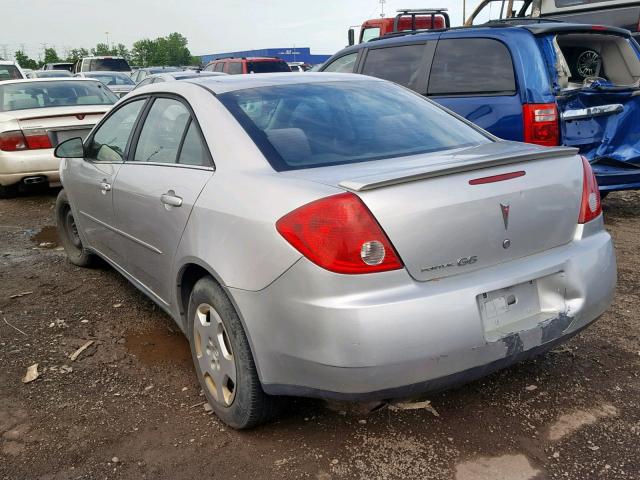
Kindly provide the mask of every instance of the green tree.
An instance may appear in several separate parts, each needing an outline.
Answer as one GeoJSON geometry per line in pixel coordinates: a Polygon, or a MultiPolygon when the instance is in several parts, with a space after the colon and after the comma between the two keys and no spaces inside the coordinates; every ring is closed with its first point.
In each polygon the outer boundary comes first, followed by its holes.
{"type": "Polygon", "coordinates": [[[80,59],[89,56],[89,52],[87,49],[83,48],[75,48],[70,50],[68,57],[66,59],[67,62],[74,63],[80,59]]]}
{"type": "Polygon", "coordinates": [[[192,56],[187,46],[188,42],[185,36],[175,32],[165,37],[159,37],[154,40],[146,39],[139,40],[133,44],[130,57],[134,64],[143,66],[158,65],[168,65],[175,66],[192,64],[192,56]]]}
{"type": "Polygon", "coordinates": [[[112,55],[112,52],[107,43],[98,43],[95,48],[91,48],[91,54],[94,56],[107,56],[112,55]]]}
{"type": "Polygon", "coordinates": [[[22,51],[19,50],[14,53],[15,62],[16,61],[20,67],[25,68],[36,70],[39,67],[36,61],[30,58],[22,51]]]}
{"type": "Polygon", "coordinates": [[[55,49],[53,48],[45,48],[44,53],[44,57],[43,64],[60,62],[61,61],[55,49]]]}

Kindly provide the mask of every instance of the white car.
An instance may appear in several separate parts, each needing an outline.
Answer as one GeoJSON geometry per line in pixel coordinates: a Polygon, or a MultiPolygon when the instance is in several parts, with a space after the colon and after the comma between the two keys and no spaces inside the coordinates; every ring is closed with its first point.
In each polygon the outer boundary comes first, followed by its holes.
{"type": "Polygon", "coordinates": [[[23,71],[17,63],[13,61],[0,60],[0,81],[9,80],[22,79],[27,78],[23,71]]]}
{"type": "Polygon", "coordinates": [[[0,81],[0,197],[12,196],[25,187],[36,184],[47,184],[54,186],[59,184],[59,160],[54,157],[53,150],[60,142],[73,137],[85,137],[93,127],[118,99],[104,84],[96,80],[50,78],[52,79],[35,79],[0,81]]]}

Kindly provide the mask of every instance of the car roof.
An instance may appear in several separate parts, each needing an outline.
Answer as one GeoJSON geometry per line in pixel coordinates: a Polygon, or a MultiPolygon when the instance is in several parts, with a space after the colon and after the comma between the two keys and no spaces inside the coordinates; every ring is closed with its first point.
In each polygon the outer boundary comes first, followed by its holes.
{"type": "Polygon", "coordinates": [[[260,87],[300,84],[318,83],[360,81],[381,82],[385,81],[375,77],[346,73],[330,73],[308,72],[303,75],[296,73],[287,72],[283,73],[271,73],[247,75],[233,75],[209,76],[186,80],[188,82],[200,85],[210,90],[215,94],[220,94],[235,91],[260,87]]]}
{"type": "Polygon", "coordinates": [[[14,61],[8,60],[0,60],[0,65],[16,65],[18,64],[14,61]]]}
{"type": "Polygon", "coordinates": [[[374,47],[378,45],[394,44],[404,42],[418,42],[437,36],[446,36],[450,33],[454,34],[467,33],[479,36],[486,34],[494,35],[498,32],[521,31],[525,30],[536,36],[557,33],[609,33],[629,37],[631,33],[621,28],[599,25],[571,23],[556,21],[529,19],[511,19],[507,20],[494,21],[479,25],[426,30],[406,31],[392,33],[343,49],[338,53],[343,54],[357,51],[362,48],[374,47]]]}
{"type": "Polygon", "coordinates": [[[72,77],[55,77],[51,78],[42,78],[16,79],[0,81],[0,85],[12,84],[17,83],[34,83],[64,81],[92,82],[101,83],[97,80],[88,78],[72,77]]]}
{"type": "Polygon", "coordinates": [[[127,74],[130,72],[122,71],[108,71],[97,70],[93,71],[88,71],[80,72],[78,73],[82,75],[95,74],[107,74],[105,75],[114,74],[122,74],[126,76],[130,76],[127,74]]]}

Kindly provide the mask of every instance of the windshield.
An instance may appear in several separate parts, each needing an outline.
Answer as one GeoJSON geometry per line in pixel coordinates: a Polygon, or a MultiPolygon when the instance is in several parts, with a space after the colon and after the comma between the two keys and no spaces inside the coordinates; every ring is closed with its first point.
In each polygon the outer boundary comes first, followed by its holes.
{"type": "Polygon", "coordinates": [[[263,73],[286,72],[290,72],[291,70],[285,61],[247,61],[247,73],[263,73]]]}
{"type": "Polygon", "coordinates": [[[25,82],[0,85],[0,111],[10,111],[51,107],[81,105],[111,105],[117,101],[117,97],[103,85],[97,82],[70,80],[62,81],[25,82]]]}
{"type": "Polygon", "coordinates": [[[13,65],[0,65],[0,81],[5,80],[22,79],[23,77],[17,67],[13,65]]]}
{"type": "Polygon", "coordinates": [[[116,72],[102,73],[91,72],[89,73],[84,73],[85,77],[92,78],[98,80],[106,85],[110,86],[119,85],[136,85],[128,74],[116,72]]]}
{"type": "Polygon", "coordinates": [[[283,85],[242,90],[222,94],[217,97],[235,117],[260,149],[275,170],[279,171],[367,161],[425,153],[490,142],[488,138],[477,130],[456,118],[422,97],[394,84],[378,81],[350,81],[283,85]]]}
{"type": "Polygon", "coordinates": [[[130,72],[131,69],[126,60],[121,58],[105,58],[101,59],[91,59],[89,62],[89,68],[82,70],[89,71],[119,71],[130,72]]]}

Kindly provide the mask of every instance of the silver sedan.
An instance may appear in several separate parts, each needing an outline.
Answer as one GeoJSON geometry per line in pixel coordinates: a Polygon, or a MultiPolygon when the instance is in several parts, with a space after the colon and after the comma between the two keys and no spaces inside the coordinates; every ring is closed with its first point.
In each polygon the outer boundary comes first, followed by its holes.
{"type": "Polygon", "coordinates": [[[546,350],[570,338],[599,317],[610,306],[616,282],[615,257],[610,235],[604,230],[598,189],[590,165],[569,148],[551,148],[501,141],[420,96],[387,81],[357,75],[314,73],[202,78],[142,87],[120,101],[83,142],[71,139],[57,147],[63,188],[56,204],[58,229],[70,261],[88,267],[96,255],[103,258],[173,317],[189,339],[197,374],[209,402],[222,420],[234,428],[248,428],[270,419],[282,404],[281,396],[305,396],[350,400],[388,399],[417,394],[473,379],[546,350]]]}

